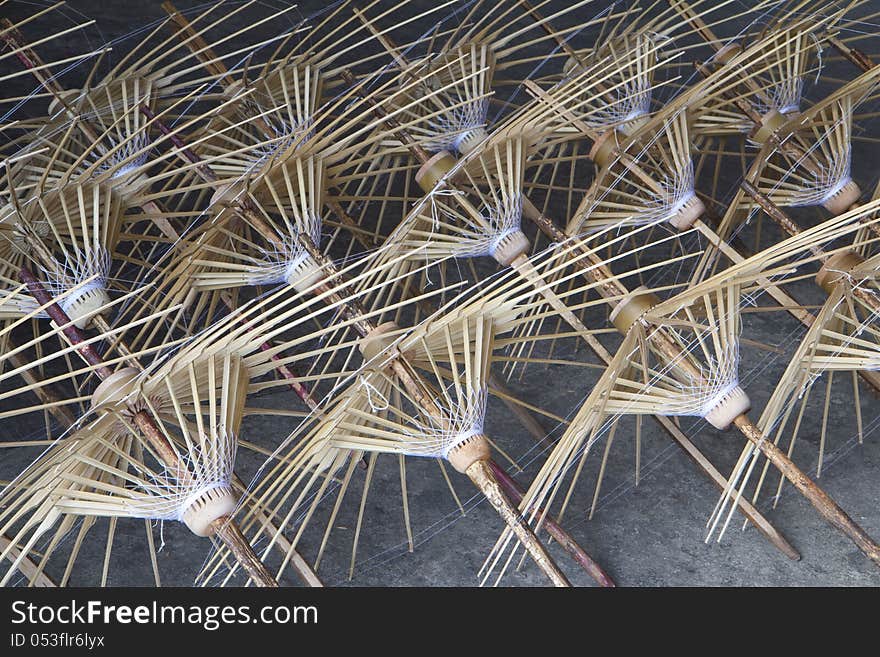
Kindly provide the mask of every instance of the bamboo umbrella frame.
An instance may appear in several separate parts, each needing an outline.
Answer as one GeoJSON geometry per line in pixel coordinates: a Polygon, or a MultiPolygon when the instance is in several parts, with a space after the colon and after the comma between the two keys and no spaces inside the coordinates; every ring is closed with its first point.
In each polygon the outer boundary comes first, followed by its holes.
{"type": "MultiPolygon", "coordinates": [[[[292,365],[292,360],[285,358],[283,359],[279,358],[280,350],[274,347],[269,347],[264,341],[261,346],[261,350],[270,352],[267,356],[272,363],[272,367],[286,368],[288,365],[292,365]]],[[[315,352],[307,352],[304,357],[308,357],[315,352]]],[[[565,538],[569,544],[573,544],[570,538],[565,538]]],[[[325,347],[320,350],[324,352],[330,351],[325,347]]],[[[306,573],[305,581],[309,581],[308,573],[306,573]]],[[[135,359],[132,363],[140,367],[135,359]]],[[[22,374],[21,367],[16,373],[22,374]]],[[[131,354],[126,354],[131,362],[131,354]]],[[[581,558],[585,557],[581,550],[581,558]]],[[[171,309],[167,312],[173,312],[175,309],[171,309]]],[[[585,559],[583,560],[587,563],[590,563],[585,559]]],[[[312,574],[311,579],[315,580],[312,574]]]]}
{"type": "Polygon", "coordinates": [[[570,539],[566,542],[571,543],[570,539]]]}
{"type": "MultiPolygon", "coordinates": [[[[254,582],[262,586],[278,586],[254,554],[236,526],[229,520],[228,513],[232,510],[224,497],[220,514],[198,529],[206,535],[214,535],[227,546],[254,582]]],[[[64,333],[84,360],[95,369],[96,374],[105,382],[115,375],[91,346],[83,344],[82,336],[61,308],[53,302],[40,283],[27,269],[23,268],[21,274],[31,293],[40,303],[46,306],[46,310],[57,324],[64,327],[64,333]]],[[[169,471],[174,472],[177,479],[182,479],[187,469],[159,426],[157,420],[149,409],[133,409],[132,420],[147,444],[169,471]]],[[[108,393],[113,394],[117,392],[111,385],[108,393]]],[[[206,498],[205,505],[209,502],[206,498]]]]}
{"type": "MultiPolygon", "coordinates": [[[[817,476],[821,476],[825,451],[831,393],[835,372],[851,372],[858,440],[861,445],[864,435],[857,375],[875,371],[871,354],[871,340],[876,330],[873,326],[876,310],[873,295],[867,302],[853,294],[853,289],[863,287],[874,288],[875,258],[865,253],[865,249],[855,249],[851,252],[827,260],[816,281],[828,297],[818,314],[818,320],[810,325],[762,414],[759,425],[763,428],[774,426],[778,443],[788,424],[798,399],[801,407],[796,417],[789,444],[789,454],[793,451],[812,388],[823,373],[828,372],[822,416],[817,467],[817,476]]],[[[832,44],[856,66],[867,74],[874,66],[872,60],[862,52],[835,40],[832,44]]],[[[766,477],[766,465],[752,497],[757,498],[766,477]]],[[[774,505],[778,503],[782,484],[780,480],[774,499],[774,505]]],[[[872,198],[878,198],[878,188],[872,198]]]]}
{"type": "MultiPolygon", "coordinates": [[[[805,410],[813,389],[820,376],[827,373],[818,452],[817,476],[821,476],[829,418],[829,408],[835,373],[850,373],[853,379],[854,403],[859,443],[863,438],[863,425],[856,373],[862,369],[876,370],[875,346],[877,330],[872,324],[877,312],[854,294],[854,290],[864,287],[875,288],[876,257],[863,261],[852,253],[845,253],[835,259],[859,261],[853,269],[836,268],[832,262],[822,268],[822,283],[829,293],[828,299],[817,314],[817,320],[805,334],[761,415],[759,425],[766,433],[775,432],[774,440],[778,443],[794,418],[790,434],[788,453],[792,453],[805,416],[805,410]],[[798,404],[801,408],[792,416],[798,404]]],[[[766,465],[753,493],[753,500],[759,494],[767,473],[766,465]]],[[[774,496],[774,505],[778,502],[781,491],[781,481],[774,496]]]]}
{"type": "MultiPolygon", "coordinates": [[[[54,98],[53,104],[62,106],[64,113],[73,118],[72,127],[66,130],[64,139],[54,147],[46,165],[28,163],[27,168],[40,172],[39,185],[52,184],[53,172],[58,171],[59,184],[65,184],[70,175],[88,177],[92,171],[100,174],[98,184],[103,180],[110,181],[110,189],[123,199],[124,204],[140,206],[168,239],[177,239],[177,234],[154,201],[143,198],[143,191],[151,185],[142,167],[150,146],[138,106],[145,101],[153,104],[155,94],[151,80],[159,78],[158,87],[166,94],[176,93],[181,89],[170,83],[187,71],[170,74],[170,64],[152,71],[147,71],[142,59],[124,69],[122,63],[94,90],[80,93],[61,89],[33,51],[20,46],[24,63],[54,98]],[[112,117],[110,122],[97,127],[75,115],[69,103],[72,96],[78,96],[77,107],[80,112],[85,103],[93,109],[92,114],[103,121],[101,102],[107,103],[112,117]],[[76,140],[66,143],[75,131],[82,132],[87,141],[81,146],[76,140]],[[73,158],[69,164],[59,166],[67,157],[73,158]],[[127,178],[122,182],[115,182],[118,177],[127,178]],[[109,141],[111,149],[104,147],[109,141]],[[79,169],[87,164],[85,171],[79,169]],[[121,92],[121,101],[116,98],[121,92]],[[96,156],[93,149],[101,154],[96,156]]],[[[146,53],[148,57],[169,44],[167,40],[146,53]]],[[[38,130],[31,139],[36,143],[46,142],[38,130]]],[[[6,36],[15,45],[20,36],[15,33],[6,36]]],[[[84,326],[91,318],[87,312],[79,325],[84,326]]],[[[46,127],[50,132],[48,144],[52,142],[51,125],[46,127]]],[[[94,297],[95,303],[105,300],[94,297]]],[[[199,33],[192,38],[202,39],[199,33]]],[[[18,184],[19,189],[28,185],[18,184]]],[[[77,252],[77,261],[82,259],[77,252]]]]}
{"type": "Polygon", "coordinates": [[[570,539],[569,539],[565,542],[570,543],[571,543],[570,539]]]}
{"type": "MultiPolygon", "coordinates": [[[[877,72],[866,59],[855,54],[853,58],[865,72],[861,76],[804,113],[780,122],[774,119],[772,113],[760,116],[752,134],[763,134],[760,140],[768,144],[759,154],[747,177],[749,187],[740,190],[718,229],[721,234],[728,234],[735,208],[744,206],[742,199],[750,197],[755,185],[759,187],[764,198],[775,206],[782,204],[799,205],[799,200],[805,193],[810,199],[834,196],[833,202],[826,202],[826,207],[836,215],[856,206],[860,192],[849,176],[849,124],[853,97],[862,97],[874,86],[877,72]],[[832,163],[828,168],[841,171],[830,180],[832,194],[812,190],[798,191],[804,184],[798,181],[790,182],[785,179],[790,173],[783,168],[777,168],[783,175],[783,189],[779,190],[779,185],[757,180],[770,158],[770,150],[784,153],[793,166],[798,166],[810,158],[799,145],[792,145],[789,136],[804,125],[814,125],[814,140],[824,151],[842,153],[842,169],[834,166],[835,156],[830,154],[826,159],[832,163]],[[823,146],[827,140],[831,147],[823,146]]],[[[858,374],[877,390],[878,381],[873,371],[863,369],[858,374]]],[[[800,319],[808,326],[813,326],[814,318],[803,315],[800,319]]],[[[865,303],[876,303],[876,296],[870,295],[870,301],[865,303]]],[[[792,299],[791,308],[800,307],[792,299]]],[[[755,119],[757,112],[752,111],[750,116],[755,119]]],[[[828,286],[822,286],[827,294],[828,286]]],[[[779,302],[784,300],[775,294],[779,302]]],[[[733,69],[742,69],[735,64],[733,69]]]]}
{"type": "MultiPolygon", "coordinates": [[[[767,281],[767,288],[771,295],[787,309],[793,315],[808,327],[815,319],[803,309],[802,305],[793,300],[788,294],[775,285],[767,281]]],[[[743,257],[727,244],[720,235],[711,229],[702,220],[696,220],[693,225],[708,239],[710,245],[719,252],[735,263],[742,261],[743,257]]],[[[679,134],[677,138],[679,143],[687,143],[687,125],[682,123],[675,126],[679,134]]],[[[870,384],[878,389],[879,382],[873,372],[862,372],[862,377],[870,384]]],[[[731,65],[731,70],[740,70],[739,59],[731,65]]],[[[756,168],[767,158],[759,156],[756,160],[756,168]]],[[[781,47],[787,49],[792,47],[792,42],[784,42],[781,47]]],[[[848,96],[850,90],[841,90],[840,95],[844,97],[848,96]]],[[[721,234],[727,233],[722,222],[721,234]]],[[[773,136],[774,143],[781,141],[773,136]]],[[[689,91],[688,100],[693,97],[689,91]]],[[[814,108],[811,112],[822,110],[814,108]]],[[[733,213],[728,213],[725,220],[733,213]]],[[[842,212],[842,207],[837,209],[842,212]]],[[[835,123],[829,121],[825,123],[835,123]]],[[[644,151],[639,151],[640,155],[644,151]]],[[[694,277],[698,278],[699,274],[694,277]]]]}
{"type": "Polygon", "coordinates": [[[138,115],[140,115],[139,113],[138,115]]]}
{"type": "MultiPolygon", "coordinates": [[[[180,36],[185,36],[184,45],[197,44],[199,49],[193,49],[193,56],[197,57],[210,70],[217,70],[221,68],[223,73],[227,72],[220,58],[213,54],[213,50],[204,41],[202,34],[207,28],[198,31],[190,24],[186,24],[186,35],[177,34],[180,36]]],[[[161,214],[157,215],[156,205],[152,200],[142,204],[144,210],[151,213],[153,219],[158,223],[163,220],[161,214]]],[[[131,160],[130,153],[126,152],[125,161],[119,163],[124,170],[136,166],[131,160]]],[[[163,231],[169,238],[176,238],[174,231],[167,226],[167,221],[162,225],[163,231]]],[[[137,122],[137,117],[141,117],[142,113],[135,108],[133,121],[137,122]]],[[[54,89],[56,102],[60,101],[61,92],[54,89]]],[[[30,61],[36,61],[36,55],[29,53],[30,61]]],[[[86,130],[88,136],[94,137],[94,130],[86,130]]],[[[125,143],[125,139],[119,138],[123,143],[123,147],[129,149],[125,143]]],[[[137,141],[129,136],[128,142],[137,141]]],[[[136,98],[132,105],[137,106],[138,102],[136,98]]],[[[128,124],[128,116],[126,116],[126,124],[128,124]]],[[[133,155],[140,158],[139,153],[133,155]]],[[[173,140],[173,136],[168,137],[173,140]]],[[[106,326],[101,327],[106,330],[106,326]]],[[[142,173],[139,177],[143,177],[142,173]]]]}
{"type": "MultiPolygon", "coordinates": [[[[474,161],[480,158],[475,157],[470,161],[474,161]]],[[[486,146],[481,144],[481,148],[486,148],[484,147],[486,146]]],[[[482,153],[480,155],[481,157],[486,154],[482,153]]],[[[352,81],[348,80],[346,81],[349,83],[352,81]]],[[[870,228],[870,224],[868,227],[870,228]]],[[[488,150],[490,149],[485,149],[488,150]]],[[[231,107],[231,104],[230,105],[231,107]]],[[[497,144],[496,145],[497,147],[497,144]]]]}
{"type": "MultiPolygon", "coordinates": [[[[861,84],[848,85],[802,116],[799,105],[801,87],[809,52],[820,45],[821,30],[826,30],[842,16],[842,10],[835,14],[800,22],[792,41],[794,23],[766,34],[744,54],[742,46],[730,44],[715,63],[736,72],[742,83],[741,91],[727,90],[713,102],[726,106],[743,117],[736,132],[749,131],[751,141],[762,144],[772,141],[788,162],[787,166],[775,168],[783,177],[782,184],[776,184],[774,192],[781,204],[794,205],[822,204],[833,213],[840,213],[857,201],[861,192],[849,176],[848,124],[851,116],[849,105],[865,95],[872,86],[872,80],[866,77],[861,84]],[[828,128],[844,130],[840,137],[827,140],[830,149],[824,146],[823,134],[828,128]],[[753,72],[752,57],[769,61],[769,66],[753,72]],[[797,130],[811,123],[815,122],[814,134],[807,136],[797,130]],[[772,81],[768,84],[760,79],[766,72],[772,81]],[[762,49],[769,51],[767,56],[761,56],[762,49]],[[802,167],[807,174],[796,173],[802,167]]],[[[693,15],[684,2],[676,2],[675,6],[684,18],[697,26],[707,41],[717,50],[723,46],[716,36],[693,15]]],[[[718,231],[725,237],[729,229],[726,217],[718,231]]],[[[697,65],[698,72],[708,76],[708,67],[697,65]]],[[[712,114],[714,110],[705,106],[706,113],[712,114]]]]}
{"type": "MultiPolygon", "coordinates": [[[[515,509],[497,484],[488,462],[488,452],[485,458],[466,463],[460,471],[468,475],[472,481],[487,497],[506,522],[517,522],[515,509]]],[[[432,418],[442,426],[447,420],[418,375],[402,357],[393,361],[389,366],[405,387],[415,402],[419,403],[432,418]]],[[[329,302],[341,310],[344,317],[355,320],[353,325],[365,339],[378,327],[367,318],[360,304],[348,302],[336,295],[330,297],[329,302]]],[[[566,581],[535,537],[523,532],[521,537],[538,564],[555,585],[565,585],[566,581]]],[[[332,262],[328,260],[306,236],[300,233],[297,237],[302,246],[324,273],[322,278],[339,276],[332,262]]],[[[266,225],[244,201],[230,206],[236,214],[240,214],[254,226],[266,225]]],[[[279,246],[283,246],[278,239],[267,226],[263,235],[279,246]]],[[[453,467],[459,468],[453,461],[453,467]]]]}
{"type": "MultiPolygon", "coordinates": [[[[283,244],[277,235],[257,213],[246,197],[243,201],[232,199],[228,207],[234,214],[260,231],[264,238],[278,247],[283,248],[283,244]]],[[[472,477],[477,485],[486,488],[492,495],[493,505],[501,509],[507,519],[513,517],[505,511],[505,503],[499,498],[494,487],[490,487],[488,477],[493,475],[486,461],[480,461],[478,466],[471,469],[476,473],[472,477]]],[[[322,270],[331,272],[330,277],[336,276],[335,267],[304,234],[300,233],[295,236],[310,257],[322,270]]],[[[363,316],[364,312],[358,309],[359,304],[346,303],[338,298],[331,297],[330,302],[341,307],[346,315],[356,318],[363,316]]],[[[352,324],[364,337],[376,327],[368,320],[358,320],[352,324]]],[[[417,390],[418,382],[401,364],[400,371],[395,368],[395,372],[405,380],[407,384],[417,390]]],[[[548,559],[539,544],[532,540],[531,550],[538,554],[542,564],[550,570],[548,559]]],[[[212,179],[210,167],[201,163],[196,170],[210,181],[212,179]]],[[[421,391],[415,398],[429,400],[421,391]]],[[[554,574],[555,581],[562,583],[561,579],[554,574]]],[[[433,409],[440,420],[439,410],[433,409]]]]}
{"type": "MultiPolygon", "coordinates": [[[[816,278],[817,285],[829,296],[801,344],[762,416],[762,425],[769,429],[774,426],[786,398],[798,390],[803,394],[808,384],[803,377],[808,378],[810,387],[817,373],[830,369],[827,386],[829,390],[836,370],[857,372],[877,370],[870,356],[870,340],[859,338],[862,333],[872,334],[877,330],[872,326],[880,309],[880,294],[871,283],[877,268],[876,257],[866,259],[857,253],[865,248],[864,244],[858,244],[856,248],[830,254],[817,245],[812,250],[823,264],[816,278]],[[865,316],[859,319],[859,310],[865,316]],[[849,348],[855,353],[847,355],[849,348]],[[836,310],[843,305],[843,310],[836,310]]],[[[743,184],[744,189],[762,209],[784,232],[793,237],[803,232],[786,213],[746,180],[743,184]]],[[[827,397],[823,415],[818,472],[820,473],[828,416],[827,397]]],[[[778,442],[784,427],[784,423],[775,434],[778,442]]],[[[861,417],[859,408],[857,418],[861,435],[861,417]]],[[[857,386],[853,385],[856,391],[855,404],[859,406],[857,386]]],[[[801,416],[807,400],[808,394],[803,401],[801,416]]],[[[859,211],[857,205],[850,211],[859,211]]]]}

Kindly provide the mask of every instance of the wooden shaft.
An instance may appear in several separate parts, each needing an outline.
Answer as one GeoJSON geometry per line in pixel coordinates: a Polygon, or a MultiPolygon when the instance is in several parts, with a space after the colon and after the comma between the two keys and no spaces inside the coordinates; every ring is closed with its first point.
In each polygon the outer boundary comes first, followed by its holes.
{"type": "Polygon", "coordinates": [[[869,56],[857,48],[852,48],[847,46],[834,36],[827,34],[824,38],[849,61],[864,72],[866,72],[873,68],[875,65],[869,56]]]}
{"type": "Polygon", "coordinates": [[[733,421],[752,444],[759,448],[764,455],[803,495],[826,521],[844,534],[867,556],[875,563],[880,565],[880,546],[834,502],[832,498],[820,488],[787,457],[772,441],[766,440],[759,430],[746,416],[742,415],[733,421]]]}
{"type": "Polygon", "coordinates": [[[211,526],[214,531],[214,535],[227,547],[255,584],[260,587],[274,588],[278,586],[277,582],[257,556],[251,546],[238,527],[229,516],[224,516],[215,520],[211,526]]]}
{"type": "Polygon", "coordinates": [[[133,420],[150,446],[154,450],[161,461],[171,470],[175,477],[185,482],[190,478],[191,474],[179,458],[168,439],[159,428],[155,420],[147,410],[140,410],[134,414],[133,420]]]}
{"type": "Polygon", "coordinates": [[[225,86],[234,82],[224,64],[217,57],[211,57],[210,62],[207,58],[213,53],[204,39],[192,26],[190,22],[183,16],[171,2],[166,0],[161,6],[175,26],[187,37],[186,42],[192,52],[202,52],[206,53],[202,60],[202,64],[210,73],[223,81],[225,86]]]}
{"type": "MultiPolygon", "coordinates": [[[[616,587],[615,583],[611,578],[577,543],[563,528],[548,515],[543,524],[547,531],[601,587],[616,587]]],[[[505,494],[515,505],[519,505],[523,498],[523,492],[514,479],[509,476],[503,468],[494,461],[490,461],[489,465],[493,475],[505,494]]],[[[538,510],[538,515],[544,515],[544,511],[538,510]]]]}
{"type": "MultiPolygon", "coordinates": [[[[728,478],[723,475],[675,423],[671,418],[664,416],[654,415],[654,419],[661,425],[679,446],[707,475],[720,491],[725,491],[729,483],[728,478]]],[[[769,521],[743,496],[738,496],[736,500],[741,512],[763,536],[769,540],[773,545],[788,558],[794,561],[800,561],[801,555],[769,521]]]]}
{"type": "Polygon", "coordinates": [[[197,171],[202,178],[209,182],[216,182],[217,178],[212,169],[202,163],[202,161],[169,127],[165,125],[147,105],[141,104],[139,109],[149,121],[153,122],[162,134],[168,138],[178,151],[181,157],[193,164],[197,165],[197,171]]]}
{"type": "MultiPolygon", "coordinates": [[[[582,269],[597,283],[599,292],[606,299],[614,298],[618,300],[629,292],[603,261],[602,257],[597,254],[580,249],[581,253],[586,254],[586,262],[580,258],[577,265],[582,269]]],[[[554,242],[563,243],[570,241],[569,236],[550,219],[540,212],[528,198],[523,197],[523,216],[531,221],[546,235],[554,242]]]]}
{"type": "Polygon", "coordinates": [[[570,583],[564,575],[558,568],[552,558],[536,537],[520,514],[507,497],[493,474],[492,468],[487,461],[477,460],[467,468],[466,474],[487,499],[514,533],[544,573],[547,574],[554,586],[561,587],[569,587],[570,583]]]}

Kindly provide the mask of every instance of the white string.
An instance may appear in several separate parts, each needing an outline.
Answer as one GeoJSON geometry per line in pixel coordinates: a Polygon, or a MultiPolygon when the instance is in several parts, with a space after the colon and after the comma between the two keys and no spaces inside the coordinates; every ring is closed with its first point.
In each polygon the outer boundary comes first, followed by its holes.
{"type": "Polygon", "coordinates": [[[365,375],[361,374],[359,378],[360,385],[364,388],[367,394],[367,401],[373,411],[378,412],[388,410],[390,406],[390,402],[388,400],[375,385],[373,385],[365,375]],[[378,404],[374,402],[374,395],[382,401],[378,404]]]}

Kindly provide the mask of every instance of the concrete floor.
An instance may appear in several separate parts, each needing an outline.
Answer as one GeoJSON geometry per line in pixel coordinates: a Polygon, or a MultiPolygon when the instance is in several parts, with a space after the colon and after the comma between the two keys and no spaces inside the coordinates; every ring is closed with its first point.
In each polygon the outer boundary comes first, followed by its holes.
{"type": "MultiPolygon", "coordinates": [[[[644,423],[642,474],[638,487],[634,486],[632,424],[622,423],[611,455],[597,511],[591,521],[586,519],[604,441],[595,447],[563,525],[620,585],[641,586],[879,586],[880,572],[847,540],[824,522],[790,486],[785,487],[777,508],[772,508],[769,485],[758,506],[804,557],[795,563],[777,551],[752,527],[742,532],[736,520],[720,544],[704,543],[706,522],[717,498],[717,489],[651,420],[644,423]]],[[[356,502],[346,504],[319,572],[326,585],[389,586],[471,586],[502,525],[490,507],[474,495],[465,478],[453,474],[456,489],[468,512],[462,515],[432,461],[410,459],[408,485],[416,548],[409,554],[402,519],[396,459],[382,458],[370,493],[353,580],[348,575],[356,502]]],[[[840,386],[831,405],[831,434],[820,484],[868,533],[880,537],[880,435],[869,431],[862,446],[855,439],[852,393],[840,386]]],[[[527,380],[510,384],[536,404],[564,415],[588,392],[596,374],[577,368],[558,365],[531,367],[527,380]]],[[[165,544],[158,556],[164,584],[189,585],[208,552],[206,543],[190,535],[184,527],[170,522],[161,533],[165,544]]],[[[163,15],[158,3],[68,1],[69,9],[98,19],[103,38],[111,40],[163,15]]],[[[150,585],[151,577],[144,551],[144,522],[120,522],[109,578],[110,585],[150,585]]],[[[492,402],[486,427],[520,463],[532,461],[517,478],[524,486],[540,461],[529,436],[498,402],[492,402]]],[[[782,355],[746,349],[740,374],[757,410],[763,406],[786,362],[782,355]]],[[[744,443],[738,433],[714,431],[703,422],[684,417],[681,425],[724,474],[728,473],[744,443]]],[[[744,334],[757,341],[787,348],[800,329],[775,315],[750,317],[744,334]]],[[[288,434],[294,420],[254,416],[246,420],[244,432],[248,439],[271,446],[288,434]]],[[[815,470],[821,409],[816,400],[794,459],[809,473],[815,470]]],[[[510,573],[501,584],[513,586],[546,584],[536,566],[527,561],[520,571],[510,573]]],[[[550,549],[575,585],[592,585],[555,544],[550,549]]],[[[0,479],[9,477],[27,458],[25,453],[0,453],[0,479]]],[[[867,428],[880,421],[878,398],[863,391],[862,408],[867,428]]],[[[93,583],[103,546],[95,545],[94,556],[72,583],[93,583]]],[[[243,454],[240,464],[244,480],[259,465],[255,456],[243,454]]],[[[321,533],[313,532],[304,538],[302,553],[312,557],[321,533]]],[[[20,426],[4,420],[0,440],[20,435],[20,426]]],[[[574,360],[586,358],[566,343],[557,356],[574,360]]],[[[259,405],[289,403],[279,392],[259,405]]],[[[305,1],[300,8],[323,4],[305,1]]],[[[359,499],[357,485],[351,499],[359,499]]]]}

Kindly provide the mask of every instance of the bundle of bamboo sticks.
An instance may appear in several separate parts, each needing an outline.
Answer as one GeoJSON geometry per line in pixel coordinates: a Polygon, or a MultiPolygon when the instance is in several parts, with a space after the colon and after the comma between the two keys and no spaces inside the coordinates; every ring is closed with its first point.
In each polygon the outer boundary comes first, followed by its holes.
{"type": "Polygon", "coordinates": [[[224,2],[190,9],[161,4],[162,18],[110,42],[72,7],[3,1],[0,60],[0,424],[0,581],[8,585],[178,583],[267,586],[334,583],[415,549],[440,530],[459,533],[450,560],[473,562],[473,582],[504,584],[523,566],[557,586],[624,577],[612,552],[597,562],[566,528],[574,514],[593,517],[602,503],[602,487],[622,442],[640,481],[646,437],[681,448],[721,495],[704,500],[707,543],[738,516],[790,560],[801,554],[762,514],[789,489],[878,566],[880,544],[816,482],[837,441],[835,414],[851,417],[857,441],[871,440],[880,367],[880,187],[858,160],[871,137],[880,77],[865,24],[875,19],[870,1],[762,0],[746,10],[732,1],[449,0],[427,8],[408,0],[344,0],[319,8],[224,2]],[[454,519],[480,503],[488,541],[469,540],[454,519]],[[794,448],[805,432],[819,449],[794,448]]]}

